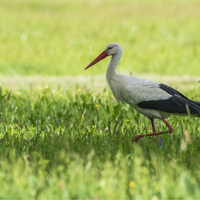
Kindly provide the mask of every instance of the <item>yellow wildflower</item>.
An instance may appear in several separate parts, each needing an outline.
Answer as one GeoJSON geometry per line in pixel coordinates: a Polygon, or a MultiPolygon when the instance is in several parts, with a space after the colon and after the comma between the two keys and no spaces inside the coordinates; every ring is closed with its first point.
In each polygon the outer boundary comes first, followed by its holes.
{"type": "Polygon", "coordinates": [[[135,187],[136,185],[137,184],[133,181],[130,181],[129,184],[130,187],[135,187]]]}
{"type": "Polygon", "coordinates": [[[40,86],[40,87],[37,88],[40,90],[44,89],[40,86]]]}
{"type": "Polygon", "coordinates": [[[47,85],[44,87],[47,89],[50,87],[47,85]]]}
{"type": "Polygon", "coordinates": [[[78,89],[78,92],[81,92],[81,89],[78,89]]]}
{"type": "Polygon", "coordinates": [[[152,199],[153,200],[158,200],[158,197],[157,196],[153,196],[152,199]]]}
{"type": "Polygon", "coordinates": [[[95,107],[98,107],[100,105],[96,104],[95,107]]]}
{"type": "Polygon", "coordinates": [[[65,183],[64,182],[60,182],[59,184],[59,188],[62,189],[66,188],[65,187],[65,183]]]}
{"type": "Polygon", "coordinates": [[[104,181],[106,180],[101,180],[101,182],[100,183],[102,187],[104,187],[106,182],[104,181]]]}

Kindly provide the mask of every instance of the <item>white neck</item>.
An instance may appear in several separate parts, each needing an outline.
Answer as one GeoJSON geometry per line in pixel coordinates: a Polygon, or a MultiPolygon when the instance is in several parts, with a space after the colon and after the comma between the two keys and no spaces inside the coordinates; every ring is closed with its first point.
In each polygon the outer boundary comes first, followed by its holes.
{"type": "Polygon", "coordinates": [[[106,77],[106,78],[108,82],[108,84],[110,80],[118,74],[116,69],[120,59],[122,55],[122,51],[118,51],[117,53],[112,55],[110,62],[107,68],[106,77]]]}

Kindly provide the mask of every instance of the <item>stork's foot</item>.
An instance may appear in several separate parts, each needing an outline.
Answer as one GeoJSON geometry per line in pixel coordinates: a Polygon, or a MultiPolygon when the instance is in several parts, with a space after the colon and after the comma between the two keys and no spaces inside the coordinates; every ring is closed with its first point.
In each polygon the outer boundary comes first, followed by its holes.
{"type": "MultiPolygon", "coordinates": [[[[132,142],[136,142],[140,139],[146,136],[147,135],[136,135],[132,141],[132,142]]],[[[156,134],[154,137],[154,142],[156,142],[158,140],[158,136],[156,134]]]]}
{"type": "Polygon", "coordinates": [[[161,116],[161,120],[166,124],[169,130],[167,131],[160,132],[156,132],[153,119],[151,119],[152,126],[153,130],[153,133],[142,135],[136,135],[132,141],[132,142],[136,142],[137,141],[145,136],[145,137],[150,136],[156,136],[156,140],[157,138],[157,136],[162,134],[171,133],[173,132],[173,128],[169,125],[167,121],[161,116]]]}
{"type": "Polygon", "coordinates": [[[136,142],[140,139],[144,137],[146,135],[136,135],[132,141],[132,142],[136,142]]]}

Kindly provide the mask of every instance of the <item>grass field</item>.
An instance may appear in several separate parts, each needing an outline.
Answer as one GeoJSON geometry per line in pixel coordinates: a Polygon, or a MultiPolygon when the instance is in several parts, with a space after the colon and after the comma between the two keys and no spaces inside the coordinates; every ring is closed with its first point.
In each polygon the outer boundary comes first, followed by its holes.
{"type": "MultiPolygon", "coordinates": [[[[171,198],[198,198],[200,194],[200,175],[199,166],[200,158],[199,154],[200,148],[199,135],[200,123],[198,119],[188,117],[184,118],[172,117],[168,120],[175,130],[173,134],[163,135],[162,139],[146,138],[133,145],[131,141],[136,134],[151,132],[151,128],[148,120],[126,105],[113,104],[114,99],[106,90],[103,94],[93,95],[89,92],[79,90],[76,95],[62,89],[52,92],[50,87],[42,91],[32,91],[12,92],[1,89],[1,127],[0,153],[1,161],[0,181],[1,185],[0,194],[1,199],[7,198],[24,199],[32,198],[39,199],[109,199],[138,199],[151,198],[156,199],[171,198]]],[[[156,120],[156,125],[159,131],[165,129],[164,125],[156,120]]],[[[186,94],[192,98],[196,98],[197,94],[194,90],[186,94]]]]}
{"type": "MultiPolygon", "coordinates": [[[[156,138],[145,138],[133,144],[132,140],[136,134],[152,132],[149,120],[136,112],[128,105],[118,105],[103,78],[109,59],[102,61],[97,66],[86,71],[82,70],[111,42],[119,42],[124,49],[124,54],[120,62],[118,72],[126,74],[135,73],[139,76],[169,84],[182,92],[191,99],[200,101],[200,86],[198,82],[200,73],[199,63],[200,43],[199,2],[141,1],[143,2],[125,1],[0,1],[0,56],[0,123],[0,199],[150,199],[154,200],[163,199],[198,199],[200,195],[200,118],[171,116],[168,120],[175,132],[156,138]]],[[[156,120],[156,128],[161,131],[166,128],[162,122],[156,120]]]]}

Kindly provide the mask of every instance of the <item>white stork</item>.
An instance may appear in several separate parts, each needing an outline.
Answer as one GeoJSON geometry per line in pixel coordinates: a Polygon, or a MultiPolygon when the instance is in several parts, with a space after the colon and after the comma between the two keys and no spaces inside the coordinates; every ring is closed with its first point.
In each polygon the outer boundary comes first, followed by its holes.
{"type": "Polygon", "coordinates": [[[194,116],[200,117],[200,103],[189,99],[179,92],[172,88],[166,85],[151,81],[134,77],[123,75],[118,74],[116,70],[119,61],[122,55],[122,48],[119,44],[115,43],[110,43],[101,54],[88,65],[85,69],[87,69],[106,57],[108,56],[112,56],[109,64],[107,68],[106,77],[108,83],[114,96],[118,101],[123,103],[125,102],[129,104],[136,110],[141,113],[145,116],[150,119],[153,131],[154,132],[150,134],[140,135],[136,135],[133,141],[135,141],[145,136],[156,136],[162,134],[168,133],[172,133],[173,129],[165,119],[172,114],[187,115],[189,111],[189,113],[194,116]],[[167,131],[160,132],[156,132],[154,123],[154,119],[161,119],[165,123],[168,128],[167,131]]]}

